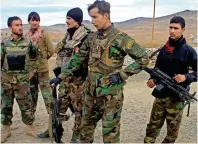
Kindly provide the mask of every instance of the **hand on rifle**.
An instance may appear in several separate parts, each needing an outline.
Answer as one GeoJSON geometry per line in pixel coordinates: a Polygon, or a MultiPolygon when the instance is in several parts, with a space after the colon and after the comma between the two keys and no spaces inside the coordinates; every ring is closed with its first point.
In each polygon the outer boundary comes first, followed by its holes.
{"type": "Polygon", "coordinates": [[[55,78],[51,79],[50,81],[50,85],[52,86],[56,86],[63,80],[58,77],[55,78]]]}
{"type": "Polygon", "coordinates": [[[155,84],[153,79],[149,79],[147,82],[147,86],[150,88],[152,88],[156,85],[155,84]]]}
{"type": "Polygon", "coordinates": [[[178,74],[174,76],[173,79],[178,83],[184,82],[186,80],[186,76],[181,74],[178,74]]]}

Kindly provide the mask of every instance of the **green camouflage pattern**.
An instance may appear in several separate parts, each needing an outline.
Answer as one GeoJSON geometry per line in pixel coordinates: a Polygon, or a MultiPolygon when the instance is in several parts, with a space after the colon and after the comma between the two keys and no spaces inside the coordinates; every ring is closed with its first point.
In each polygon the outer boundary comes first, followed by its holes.
{"type": "Polygon", "coordinates": [[[145,49],[135,42],[136,41],[124,33],[119,31],[113,25],[105,31],[102,35],[97,32],[89,34],[88,38],[84,42],[81,47],[78,53],[61,69],[61,73],[58,77],[64,80],[78,70],[83,63],[88,61],[88,76],[86,82],[86,90],[83,102],[83,112],[81,132],[81,142],[93,142],[94,130],[98,121],[102,118],[103,128],[103,142],[120,142],[120,118],[123,100],[123,87],[126,82],[127,77],[138,73],[149,63],[149,55],[145,49]],[[108,84],[108,77],[113,74],[119,73],[123,81],[117,84],[108,84]],[[124,59],[127,54],[135,60],[135,61],[124,69],[122,69],[124,59]]]}
{"type": "Polygon", "coordinates": [[[12,123],[13,113],[12,115],[13,109],[14,99],[15,97],[21,111],[22,121],[26,124],[30,125],[32,124],[34,120],[33,105],[33,101],[30,92],[30,80],[29,82],[30,77],[29,72],[35,72],[38,68],[38,64],[36,60],[37,55],[38,57],[38,52],[36,46],[33,42],[28,39],[29,38],[23,37],[17,41],[10,37],[2,41],[1,46],[1,62],[2,66],[1,69],[2,73],[1,84],[1,123],[4,125],[11,125],[12,123]],[[25,64],[25,69],[21,71],[15,70],[9,70],[7,64],[6,65],[7,54],[11,53],[12,52],[13,56],[17,56],[17,54],[24,54],[26,55],[25,64]],[[32,65],[30,65],[29,57],[30,58],[36,58],[32,60],[32,65]],[[10,53],[5,53],[8,52],[10,53]]]}
{"type": "Polygon", "coordinates": [[[76,53],[77,52],[79,48],[77,47],[82,43],[81,41],[92,31],[86,27],[87,26],[81,25],[75,32],[73,36],[72,37],[71,39],[70,36],[68,32],[65,35],[62,41],[57,44],[55,48],[55,53],[57,53],[56,64],[57,66],[62,67],[73,57],[74,53],[76,53]],[[63,57],[58,55],[64,50],[67,49],[72,49],[71,54],[70,56],[65,56],[63,57]]]}
{"type": "Polygon", "coordinates": [[[13,109],[14,99],[15,97],[21,111],[22,121],[26,124],[30,125],[34,122],[33,103],[32,98],[30,92],[30,87],[28,78],[28,74],[12,74],[2,73],[1,101],[1,124],[6,125],[11,125],[12,123],[13,113],[13,109]]]}
{"type": "MultiPolygon", "coordinates": [[[[82,111],[82,100],[83,84],[87,75],[87,66],[85,63],[74,75],[67,80],[66,79],[61,82],[59,86],[59,95],[58,93],[60,105],[59,107],[60,113],[64,113],[63,114],[67,111],[69,104],[73,104],[72,105],[74,109],[75,118],[74,122],[73,133],[72,137],[71,142],[75,142],[78,138],[79,140],[80,132],[79,127],[81,123],[82,111]]],[[[62,41],[63,42],[58,43],[55,49],[55,51],[57,54],[56,64],[61,67],[63,66],[73,57],[74,53],[78,53],[78,50],[82,48],[80,46],[90,31],[88,28],[83,25],[81,25],[75,32],[71,40],[68,33],[67,32],[65,36],[62,41]],[[61,51],[65,49],[65,48],[69,48],[73,51],[71,55],[71,56],[60,57],[59,54],[61,51]]]]}
{"type": "MultiPolygon", "coordinates": [[[[88,78],[89,76],[90,88],[91,94],[94,95],[94,92],[97,87],[96,85],[100,78],[105,79],[107,79],[109,75],[115,73],[119,73],[123,80],[123,83],[120,83],[121,87],[112,85],[116,91],[115,87],[118,87],[117,91],[118,90],[119,90],[125,84],[125,80],[131,75],[139,73],[142,69],[144,67],[149,64],[149,55],[146,50],[146,49],[137,44],[134,39],[131,38],[125,34],[117,30],[113,27],[112,28],[109,33],[111,33],[101,38],[100,38],[102,42],[100,42],[99,43],[97,39],[97,32],[92,34],[90,34],[81,47],[78,53],[74,55],[74,57],[69,61],[67,65],[66,65],[62,68],[62,72],[59,76],[59,78],[63,79],[70,75],[72,75],[74,71],[78,70],[83,63],[84,62],[88,61],[89,67],[88,78]],[[135,62],[131,64],[124,69],[122,69],[122,67],[124,62],[124,58],[127,54],[135,60],[135,62]],[[104,50],[106,45],[108,45],[108,41],[111,41],[109,40],[114,40],[109,45],[109,50],[104,50]],[[99,45],[103,42],[103,46],[99,45]],[[101,51],[103,51],[103,55],[101,51]],[[109,54],[111,54],[111,58],[110,56],[109,54]]],[[[110,90],[105,90],[106,91],[110,91],[112,89],[110,85],[109,88],[110,90]]],[[[99,94],[95,96],[103,96],[99,94]]],[[[106,87],[103,88],[106,89],[106,87]]],[[[106,84],[101,84],[104,85],[106,84]]]]}
{"type": "Polygon", "coordinates": [[[33,102],[34,112],[36,112],[38,98],[39,88],[40,88],[41,93],[43,97],[46,109],[49,114],[50,109],[51,111],[50,105],[52,101],[52,90],[49,84],[50,79],[49,75],[49,71],[45,71],[47,72],[37,72],[37,73],[34,78],[33,77],[30,81],[31,87],[31,94],[33,98],[33,102]]]}
{"type": "Polygon", "coordinates": [[[177,119],[175,124],[172,124],[171,121],[174,120],[174,119],[178,113],[182,108],[184,103],[172,98],[173,97],[167,97],[165,98],[156,98],[154,101],[149,123],[147,124],[146,133],[146,137],[144,138],[144,142],[147,143],[154,143],[157,137],[158,136],[163,125],[165,120],[166,120],[167,126],[167,134],[162,143],[174,143],[176,140],[177,139],[180,126],[182,117],[182,113],[179,115],[177,119]]]}
{"type": "Polygon", "coordinates": [[[1,46],[1,66],[2,70],[6,72],[7,73],[16,73],[20,71],[10,71],[8,68],[7,54],[8,55],[12,55],[14,56],[18,54],[25,54],[26,57],[25,62],[25,67],[23,71],[23,72],[34,71],[36,70],[34,69],[38,69],[39,65],[37,60],[36,59],[38,56],[39,50],[38,52],[37,47],[35,43],[28,38],[23,36],[22,37],[22,38],[18,40],[14,40],[11,36],[7,38],[3,40],[2,39],[1,46]],[[32,59],[32,61],[29,60],[32,59]]]}
{"type": "Polygon", "coordinates": [[[102,128],[103,142],[106,143],[116,143],[120,142],[120,126],[121,114],[123,103],[124,98],[122,90],[118,91],[116,95],[108,95],[101,97],[93,97],[90,93],[88,89],[86,89],[84,94],[85,94],[83,102],[83,113],[81,129],[81,138],[80,142],[85,143],[92,143],[94,140],[94,130],[96,127],[97,123],[101,118],[102,120],[102,128]]]}

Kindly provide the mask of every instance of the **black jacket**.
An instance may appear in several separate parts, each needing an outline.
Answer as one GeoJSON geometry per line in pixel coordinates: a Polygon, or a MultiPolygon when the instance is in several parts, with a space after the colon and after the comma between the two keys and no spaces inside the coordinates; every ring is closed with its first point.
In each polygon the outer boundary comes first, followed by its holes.
{"type": "MultiPolygon", "coordinates": [[[[172,53],[167,53],[165,49],[166,46],[163,46],[160,51],[157,57],[157,59],[155,67],[157,67],[162,71],[171,77],[173,77],[178,74],[185,74],[187,80],[179,84],[189,90],[189,86],[192,82],[196,82],[197,80],[197,53],[194,48],[193,48],[187,44],[185,38],[182,38],[176,46],[172,53]],[[193,72],[189,73],[189,67],[191,67],[193,72]]],[[[165,88],[161,90],[163,91],[157,92],[154,88],[153,95],[153,96],[158,97],[163,97],[175,95],[175,93],[170,90],[166,88],[165,88]]]]}

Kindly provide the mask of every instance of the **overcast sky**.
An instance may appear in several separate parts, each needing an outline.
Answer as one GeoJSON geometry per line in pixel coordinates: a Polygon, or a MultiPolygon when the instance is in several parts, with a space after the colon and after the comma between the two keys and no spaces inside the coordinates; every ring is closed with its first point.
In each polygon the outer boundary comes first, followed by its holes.
{"type": "MultiPolygon", "coordinates": [[[[13,16],[18,16],[22,19],[24,24],[27,24],[27,17],[30,12],[35,11],[39,13],[41,18],[41,25],[51,25],[59,23],[65,23],[66,14],[68,10],[74,7],[79,7],[83,10],[84,16],[84,20],[90,20],[87,10],[87,5],[92,3],[96,0],[1,0],[1,28],[7,28],[7,21],[8,17],[13,16]]],[[[111,20],[114,22],[123,21],[134,18],[139,17],[152,17],[153,13],[153,4],[154,0],[105,0],[111,3],[111,20]]],[[[178,12],[186,10],[198,10],[197,4],[197,0],[156,0],[156,17],[158,17],[178,12]]]]}

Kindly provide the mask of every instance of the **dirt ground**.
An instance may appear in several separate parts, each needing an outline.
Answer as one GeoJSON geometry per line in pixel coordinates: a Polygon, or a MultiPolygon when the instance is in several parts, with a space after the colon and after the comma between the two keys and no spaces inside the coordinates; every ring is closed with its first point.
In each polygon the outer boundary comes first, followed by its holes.
{"type": "MultiPolygon", "coordinates": [[[[142,143],[145,133],[146,126],[149,120],[150,112],[152,107],[152,103],[154,99],[150,94],[152,90],[147,87],[146,84],[147,79],[149,76],[144,71],[139,74],[129,78],[128,82],[125,86],[124,91],[125,96],[123,109],[122,113],[121,128],[121,143],[142,143]]],[[[191,103],[190,117],[186,117],[187,107],[184,112],[181,128],[176,143],[197,143],[197,103],[191,103]]],[[[20,112],[18,106],[15,101],[13,113],[14,114],[13,123],[11,128],[12,130],[12,134],[10,138],[9,137],[7,143],[50,143],[50,139],[42,139],[34,138],[30,137],[25,134],[23,122],[21,120],[20,112]]],[[[45,109],[43,99],[40,94],[39,98],[37,110],[34,124],[37,132],[43,132],[47,128],[48,116],[45,109]]],[[[64,134],[62,141],[67,143],[70,142],[72,131],[74,116],[73,115],[68,121],[63,123],[65,129],[64,134]]],[[[101,120],[96,127],[95,134],[95,138],[94,143],[102,143],[101,128],[101,120]]],[[[156,139],[158,143],[162,141],[166,134],[166,126],[165,124],[161,131],[160,136],[156,139]]],[[[191,85],[191,91],[196,91],[197,84],[195,83],[191,85]]]]}

